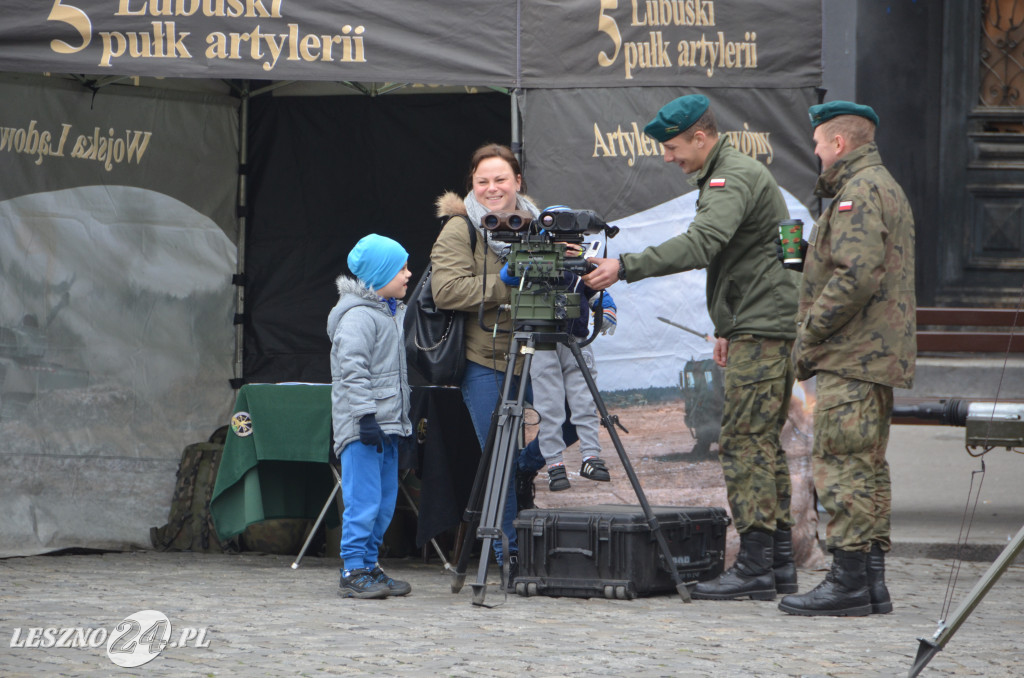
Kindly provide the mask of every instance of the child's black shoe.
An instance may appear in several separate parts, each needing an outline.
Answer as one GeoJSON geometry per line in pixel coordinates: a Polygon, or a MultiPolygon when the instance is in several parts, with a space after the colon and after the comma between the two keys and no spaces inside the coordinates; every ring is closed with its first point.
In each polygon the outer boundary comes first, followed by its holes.
{"type": "Polygon", "coordinates": [[[408,595],[411,591],[411,585],[407,582],[400,580],[396,580],[388,576],[378,565],[374,569],[370,571],[370,575],[379,583],[383,583],[387,588],[388,592],[387,595],[396,596],[401,596],[408,595]]]}
{"type": "Polygon", "coordinates": [[[556,466],[549,467],[548,472],[548,476],[549,490],[553,492],[563,491],[569,489],[570,485],[564,465],[560,464],[556,466]]]}
{"type": "Polygon", "coordinates": [[[377,599],[386,597],[389,592],[387,585],[379,582],[373,576],[370,571],[364,568],[347,571],[342,571],[339,586],[339,595],[346,598],[377,599]]]}
{"type": "Polygon", "coordinates": [[[610,481],[610,475],[604,461],[598,457],[591,457],[583,461],[580,472],[581,476],[591,480],[605,482],[610,481]]]}

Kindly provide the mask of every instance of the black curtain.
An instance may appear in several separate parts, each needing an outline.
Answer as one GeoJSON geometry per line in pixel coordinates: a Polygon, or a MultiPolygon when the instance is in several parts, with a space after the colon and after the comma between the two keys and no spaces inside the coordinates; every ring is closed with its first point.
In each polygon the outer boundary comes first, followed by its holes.
{"type": "Polygon", "coordinates": [[[510,103],[507,95],[490,94],[297,97],[258,97],[251,101],[249,135],[249,210],[247,215],[243,376],[246,383],[296,381],[329,383],[329,340],[326,333],[327,316],[337,299],[334,279],[347,272],[347,253],[362,236],[374,232],[396,239],[409,251],[414,282],[425,267],[439,227],[433,201],[447,189],[464,194],[469,157],[475,148],[486,142],[510,143],[510,103]]]}

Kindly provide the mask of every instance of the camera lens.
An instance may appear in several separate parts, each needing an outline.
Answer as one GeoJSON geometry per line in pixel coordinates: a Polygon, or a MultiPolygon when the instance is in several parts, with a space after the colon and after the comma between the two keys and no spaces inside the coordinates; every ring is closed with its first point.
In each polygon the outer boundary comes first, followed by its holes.
{"type": "Polygon", "coordinates": [[[496,214],[486,214],[483,219],[483,224],[484,228],[491,230],[497,227],[499,219],[496,214]]]}
{"type": "Polygon", "coordinates": [[[523,220],[521,216],[517,214],[510,214],[508,220],[508,225],[512,230],[517,231],[521,229],[523,224],[523,220]]]}
{"type": "Polygon", "coordinates": [[[546,213],[541,216],[541,221],[544,227],[549,228],[553,225],[554,221],[553,215],[546,213]]]}

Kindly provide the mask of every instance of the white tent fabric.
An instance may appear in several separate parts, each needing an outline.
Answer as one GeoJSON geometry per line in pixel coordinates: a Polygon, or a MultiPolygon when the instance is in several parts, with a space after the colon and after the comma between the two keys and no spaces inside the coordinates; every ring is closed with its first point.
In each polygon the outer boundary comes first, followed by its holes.
{"type": "MultiPolygon", "coordinates": [[[[713,335],[714,329],[706,308],[705,289],[706,275],[703,269],[656,278],[650,278],[630,284],[620,282],[609,289],[617,306],[618,327],[612,336],[598,336],[592,345],[598,365],[598,386],[603,391],[611,391],[678,386],[680,374],[687,360],[709,358],[714,347],[708,341],[658,320],[659,315],[700,332],[713,335]]],[[[686,230],[696,215],[696,190],[615,222],[621,230],[615,238],[608,241],[610,256],[626,252],[637,252],[650,245],[660,243],[686,230]]],[[[791,217],[801,219],[808,225],[813,222],[810,213],[795,197],[783,190],[791,217]]]]}

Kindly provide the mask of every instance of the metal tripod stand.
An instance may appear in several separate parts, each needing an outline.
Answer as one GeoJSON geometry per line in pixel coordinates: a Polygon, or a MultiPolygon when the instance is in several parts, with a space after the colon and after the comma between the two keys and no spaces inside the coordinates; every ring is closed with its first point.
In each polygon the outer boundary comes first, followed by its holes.
{"type": "MultiPolygon", "coordinates": [[[[1020,450],[1024,445],[1024,403],[970,402],[956,397],[935,402],[897,407],[893,409],[893,417],[938,421],[946,425],[966,427],[965,447],[969,450],[981,449],[981,455],[998,446],[1005,446],[1007,450],[1020,450]]],[[[914,663],[908,674],[909,678],[915,678],[948,642],[1006,570],[1024,550],[1024,526],[1022,526],[967,596],[949,620],[940,620],[938,629],[931,638],[919,638],[919,647],[914,663]]]]}
{"type": "Polygon", "coordinates": [[[618,419],[609,415],[592,376],[584,361],[577,338],[567,332],[555,332],[544,326],[544,321],[531,321],[514,332],[511,345],[501,400],[493,415],[487,439],[476,474],[464,517],[468,525],[451,585],[452,593],[458,593],[464,584],[474,538],[482,539],[481,551],[476,580],[472,585],[474,605],[483,606],[486,595],[486,580],[493,541],[503,537],[501,526],[510,481],[514,472],[515,452],[518,435],[523,420],[526,380],[535,350],[553,350],[556,344],[564,344],[569,348],[581,370],[598,410],[602,424],[608,431],[673,580],[676,590],[683,602],[690,602],[689,592],[679,574],[668,545],[615,429],[618,419]],[[511,394],[517,358],[520,353],[524,355],[522,374],[515,394],[511,394]]]}

